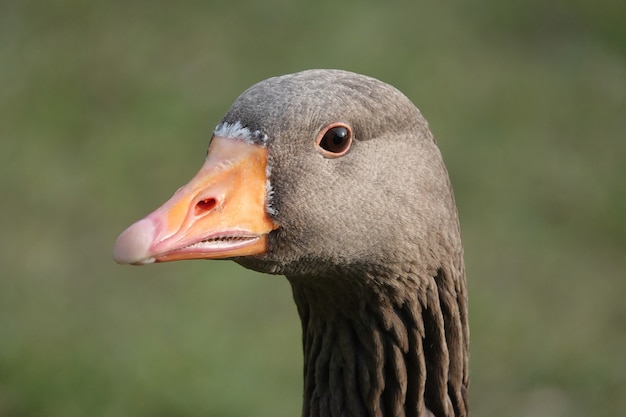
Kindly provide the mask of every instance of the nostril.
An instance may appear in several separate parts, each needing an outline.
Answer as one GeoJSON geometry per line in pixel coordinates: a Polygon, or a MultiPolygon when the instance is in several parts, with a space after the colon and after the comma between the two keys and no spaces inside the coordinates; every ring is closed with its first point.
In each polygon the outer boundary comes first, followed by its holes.
{"type": "Polygon", "coordinates": [[[195,215],[198,216],[208,212],[212,210],[217,204],[217,200],[214,198],[206,198],[202,200],[201,200],[196,204],[195,209],[195,215]]]}

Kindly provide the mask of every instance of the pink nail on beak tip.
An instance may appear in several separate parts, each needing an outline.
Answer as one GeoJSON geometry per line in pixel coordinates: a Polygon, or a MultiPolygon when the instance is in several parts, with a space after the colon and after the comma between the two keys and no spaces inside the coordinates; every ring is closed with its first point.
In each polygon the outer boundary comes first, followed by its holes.
{"type": "Polygon", "coordinates": [[[143,264],[155,262],[153,257],[152,259],[149,248],[154,240],[156,230],[156,225],[151,219],[143,219],[133,224],[120,234],[115,243],[113,254],[114,259],[117,263],[124,264],[143,264]]]}

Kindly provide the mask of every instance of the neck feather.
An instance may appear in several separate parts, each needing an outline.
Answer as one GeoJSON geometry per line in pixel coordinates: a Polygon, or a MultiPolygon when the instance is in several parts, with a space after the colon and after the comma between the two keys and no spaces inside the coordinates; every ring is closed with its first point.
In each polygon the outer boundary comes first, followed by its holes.
{"type": "MultiPolygon", "coordinates": [[[[467,361],[468,341],[465,284],[462,268],[454,273],[452,269],[442,267],[431,277],[425,279],[397,278],[394,285],[375,285],[375,290],[347,285],[343,290],[336,285],[326,286],[322,283],[355,282],[337,277],[319,280],[313,285],[307,280],[290,278],[303,329],[304,369],[304,417],[391,416],[467,416],[467,361]]],[[[365,275],[359,282],[382,282],[365,275]]]]}

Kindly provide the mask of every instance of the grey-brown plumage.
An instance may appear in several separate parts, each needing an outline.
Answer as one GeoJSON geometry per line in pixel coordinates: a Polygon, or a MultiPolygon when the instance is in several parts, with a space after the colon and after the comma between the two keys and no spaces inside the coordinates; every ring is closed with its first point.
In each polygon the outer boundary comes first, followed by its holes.
{"type": "Polygon", "coordinates": [[[425,416],[429,411],[438,417],[467,415],[468,339],[467,298],[462,247],[454,198],[444,164],[428,125],[416,107],[397,89],[369,77],[337,70],[312,70],[266,80],[244,91],[224,117],[222,123],[239,123],[267,138],[271,191],[268,204],[280,227],[270,235],[267,254],[235,259],[244,266],[260,271],[288,276],[303,326],[304,367],[304,395],[303,416],[425,416]],[[315,148],[315,136],[327,125],[340,121],[352,127],[355,141],[347,154],[338,158],[324,158],[315,148]]]}
{"type": "Polygon", "coordinates": [[[264,80],[248,89],[235,102],[215,130],[206,160],[198,173],[165,204],[124,231],[115,244],[114,257],[119,263],[141,264],[186,259],[232,259],[251,269],[288,276],[303,327],[304,369],[303,417],[467,416],[468,344],[467,299],[462,245],[453,194],[442,158],[427,124],[417,108],[399,90],[372,78],[338,70],[313,70],[264,80]]]}

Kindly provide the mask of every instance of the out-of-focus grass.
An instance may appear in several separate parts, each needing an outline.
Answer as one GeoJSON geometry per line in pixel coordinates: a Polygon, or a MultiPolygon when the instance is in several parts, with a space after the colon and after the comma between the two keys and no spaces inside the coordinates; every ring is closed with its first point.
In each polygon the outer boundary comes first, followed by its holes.
{"type": "Polygon", "coordinates": [[[219,2],[66,2],[7,1],[0,4],[0,188],[3,194],[0,251],[0,416],[270,416],[299,414],[301,366],[299,322],[284,278],[258,275],[226,262],[192,262],[136,268],[116,266],[110,256],[113,240],[123,228],[161,203],[200,167],[210,130],[242,89],[268,76],[314,67],[343,68],[373,75],[399,87],[424,111],[440,143],[456,189],[466,246],[472,330],[471,407],[476,416],[614,416],[626,409],[626,278],[626,194],[624,190],[626,142],[626,6],[618,3],[482,1],[466,4],[243,1],[219,2]]]}

